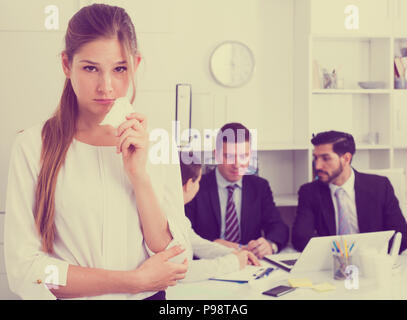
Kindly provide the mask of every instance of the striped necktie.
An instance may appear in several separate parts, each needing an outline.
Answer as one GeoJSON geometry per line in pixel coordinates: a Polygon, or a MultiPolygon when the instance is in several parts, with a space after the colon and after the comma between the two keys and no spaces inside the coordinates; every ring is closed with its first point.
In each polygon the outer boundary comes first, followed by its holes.
{"type": "Polygon", "coordinates": [[[227,205],[226,205],[225,228],[225,240],[233,242],[239,242],[240,238],[239,222],[238,221],[235,204],[233,198],[233,193],[236,187],[239,187],[235,184],[227,186],[228,194],[227,205]]]}
{"type": "Polygon", "coordinates": [[[352,233],[351,232],[350,228],[349,213],[350,215],[349,208],[346,202],[346,198],[345,190],[342,188],[338,188],[335,192],[335,196],[337,201],[338,217],[338,233],[339,235],[352,233]]]}

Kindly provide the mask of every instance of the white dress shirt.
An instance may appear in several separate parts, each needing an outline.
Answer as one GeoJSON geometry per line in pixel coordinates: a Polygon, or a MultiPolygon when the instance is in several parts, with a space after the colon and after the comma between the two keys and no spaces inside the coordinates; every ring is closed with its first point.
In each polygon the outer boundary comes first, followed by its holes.
{"type": "Polygon", "coordinates": [[[217,168],[215,173],[217,182],[219,198],[220,203],[221,215],[221,230],[220,237],[224,240],[226,225],[225,227],[226,208],[227,204],[228,194],[227,186],[235,184],[238,186],[233,193],[233,199],[235,204],[236,212],[239,224],[239,234],[241,239],[241,228],[240,224],[241,218],[241,210],[242,188],[242,179],[234,183],[229,181],[224,178],[217,168]]]}
{"type": "MultiPolygon", "coordinates": [[[[133,270],[140,266],[152,253],[147,247],[143,237],[137,209],[135,194],[124,170],[121,154],[115,154],[116,146],[94,146],[74,140],[69,148],[64,165],[59,172],[55,195],[55,217],[56,235],[53,254],[44,253],[41,249],[40,238],[36,230],[33,213],[36,183],[40,169],[41,135],[42,124],[19,133],[13,146],[10,164],[6,202],[5,227],[5,261],[10,289],[24,299],[56,299],[44,283],[66,286],[68,264],[114,270],[133,270]]],[[[148,162],[147,170],[161,207],[166,213],[173,240],[167,247],[179,243],[188,249],[186,242],[187,232],[179,227],[174,221],[179,212],[184,212],[180,172],[179,165],[154,165],[148,162]]],[[[88,298],[95,299],[144,299],[156,292],[144,292],[137,294],[111,294],[88,298]]],[[[186,257],[191,258],[193,253],[188,250],[174,260],[182,262],[186,257]]]]}
{"type": "Polygon", "coordinates": [[[189,235],[188,240],[195,256],[199,257],[201,260],[192,260],[189,264],[187,273],[185,278],[182,282],[198,281],[203,280],[239,270],[240,266],[239,260],[235,254],[231,253],[234,249],[225,246],[205,239],[196,234],[192,227],[189,219],[185,216],[186,227],[189,231],[189,235]]]}
{"type": "Polygon", "coordinates": [[[331,193],[332,200],[334,205],[335,213],[336,230],[336,234],[338,234],[338,209],[337,200],[335,194],[336,190],[340,188],[344,190],[346,195],[345,198],[347,202],[348,206],[347,207],[351,209],[347,216],[349,223],[350,229],[350,233],[359,233],[356,205],[355,198],[355,188],[354,190],[355,175],[353,169],[351,169],[351,174],[347,181],[341,186],[338,186],[334,184],[330,183],[329,186],[331,193]]]}

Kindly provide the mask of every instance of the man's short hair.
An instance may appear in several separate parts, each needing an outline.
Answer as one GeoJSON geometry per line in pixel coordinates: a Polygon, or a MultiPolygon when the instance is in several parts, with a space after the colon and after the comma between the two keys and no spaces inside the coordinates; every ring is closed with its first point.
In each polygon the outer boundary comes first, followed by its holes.
{"type": "Polygon", "coordinates": [[[354,139],[352,135],[344,132],[335,131],[331,130],[332,131],[321,132],[316,135],[311,139],[311,143],[315,146],[326,144],[333,144],[333,151],[340,156],[348,152],[353,156],[355,154],[356,148],[354,139]]]}
{"type": "Polygon", "coordinates": [[[223,126],[219,131],[216,138],[216,149],[221,150],[223,146],[223,143],[232,143],[251,142],[251,135],[249,130],[245,126],[240,123],[234,122],[236,123],[228,123],[223,126]]]}
{"type": "Polygon", "coordinates": [[[188,181],[188,180],[192,178],[192,181],[195,182],[199,176],[202,167],[201,162],[197,157],[193,156],[191,152],[189,154],[189,159],[191,159],[192,160],[187,162],[189,163],[184,162],[183,159],[182,155],[180,155],[180,163],[182,182],[183,187],[188,181]]]}

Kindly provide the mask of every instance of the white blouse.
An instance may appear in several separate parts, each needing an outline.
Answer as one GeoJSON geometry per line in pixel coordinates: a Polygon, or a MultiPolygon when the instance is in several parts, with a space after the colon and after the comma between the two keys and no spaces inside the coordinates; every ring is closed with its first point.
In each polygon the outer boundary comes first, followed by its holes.
{"type": "MultiPolygon", "coordinates": [[[[64,165],[59,172],[55,195],[55,223],[57,234],[54,243],[54,254],[48,254],[41,251],[41,242],[35,227],[33,212],[36,182],[40,169],[41,135],[42,124],[19,134],[13,146],[10,164],[6,202],[5,227],[5,261],[10,289],[24,299],[56,299],[44,283],[66,286],[68,264],[114,270],[131,270],[136,268],[152,254],[144,242],[139,219],[134,192],[124,170],[121,154],[116,154],[115,147],[93,146],[74,140],[69,148],[64,165]]],[[[176,216],[184,215],[181,181],[179,165],[159,165],[148,163],[147,168],[157,197],[168,218],[169,227],[174,239],[167,247],[179,243],[188,249],[186,242],[187,232],[179,228],[174,220],[176,216]]],[[[88,298],[97,299],[144,299],[156,292],[144,292],[137,294],[111,294],[88,298]]],[[[181,261],[192,256],[191,250],[186,250],[182,255],[175,257],[174,261],[181,261]]]]}
{"type": "MultiPolygon", "coordinates": [[[[134,193],[123,167],[122,155],[115,152],[116,146],[93,146],[74,139],[68,151],[65,162],[58,175],[55,197],[55,224],[57,232],[54,244],[54,254],[41,252],[41,241],[36,230],[33,213],[36,183],[40,171],[41,133],[43,123],[18,134],[12,149],[7,189],[4,239],[6,268],[10,289],[24,299],[57,299],[44,283],[55,285],[66,285],[69,264],[87,267],[114,270],[131,270],[137,268],[152,254],[143,239],[134,193]]],[[[168,219],[169,226],[173,239],[167,248],[180,243],[186,250],[180,255],[175,257],[170,261],[181,263],[186,257],[188,260],[188,270],[184,281],[197,281],[239,269],[239,262],[231,249],[201,238],[193,231],[189,219],[185,216],[179,163],[165,164],[154,164],[147,162],[147,168],[157,197],[168,219]],[[192,260],[192,250],[201,260],[192,260]]],[[[80,299],[144,299],[156,292],[144,292],[137,294],[111,294],[80,299]]]]}
{"type": "Polygon", "coordinates": [[[192,227],[189,219],[184,216],[185,224],[184,230],[188,230],[188,235],[186,239],[189,249],[192,249],[194,255],[200,258],[200,260],[194,260],[190,262],[186,276],[181,282],[187,282],[203,280],[239,270],[240,266],[239,261],[236,255],[231,253],[234,249],[222,245],[205,239],[196,234],[192,227]]]}

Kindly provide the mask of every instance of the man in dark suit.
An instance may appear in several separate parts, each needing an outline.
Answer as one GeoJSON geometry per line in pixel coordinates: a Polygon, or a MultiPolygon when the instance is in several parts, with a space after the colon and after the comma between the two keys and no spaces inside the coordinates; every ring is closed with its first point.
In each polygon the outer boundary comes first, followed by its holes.
{"type": "Polygon", "coordinates": [[[312,237],[393,230],[402,233],[402,240],[400,252],[407,248],[407,225],[400,208],[391,183],[386,177],[360,173],[351,167],[351,163],[356,147],[352,135],[346,133],[334,131],[318,133],[311,141],[314,146],[313,156],[315,173],[318,177],[315,181],[303,185],[299,190],[299,196],[296,219],[292,231],[292,243],[297,250],[302,251],[312,237]]]}
{"type": "Polygon", "coordinates": [[[192,226],[196,233],[202,237],[237,249],[244,248],[254,253],[257,257],[261,258],[265,255],[276,253],[284,247],[288,240],[288,228],[282,220],[274,202],[271,190],[267,181],[257,176],[247,174],[251,154],[250,131],[240,123],[231,123],[223,126],[218,133],[216,140],[215,157],[217,165],[216,169],[202,176],[200,184],[200,189],[195,198],[185,207],[186,215],[191,221],[192,226]]]}

